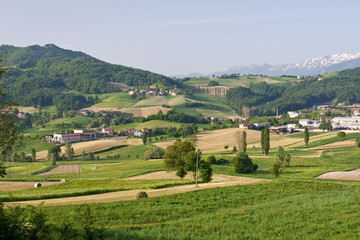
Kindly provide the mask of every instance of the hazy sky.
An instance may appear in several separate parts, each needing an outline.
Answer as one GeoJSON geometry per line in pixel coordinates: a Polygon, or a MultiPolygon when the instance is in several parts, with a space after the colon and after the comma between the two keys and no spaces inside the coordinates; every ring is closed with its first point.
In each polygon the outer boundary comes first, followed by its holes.
{"type": "Polygon", "coordinates": [[[296,1],[286,0],[282,1],[272,0],[154,0],[131,0],[125,1],[117,0],[57,0],[1,0],[1,22],[0,43],[18,46],[53,43],[63,48],[80,51],[107,62],[140,68],[168,75],[195,72],[210,73],[237,65],[249,65],[255,63],[265,63],[274,64],[299,62],[309,58],[324,56],[339,53],[351,53],[360,52],[360,1],[339,0],[302,0],[296,1]]]}

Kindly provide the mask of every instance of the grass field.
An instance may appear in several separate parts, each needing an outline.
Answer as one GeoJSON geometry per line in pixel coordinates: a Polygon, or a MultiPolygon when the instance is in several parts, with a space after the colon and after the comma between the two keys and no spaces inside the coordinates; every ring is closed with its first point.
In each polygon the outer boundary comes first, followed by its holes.
{"type": "Polygon", "coordinates": [[[160,111],[162,111],[165,115],[169,110],[170,112],[170,108],[167,108],[159,106],[154,106],[152,107],[145,107],[127,108],[121,109],[121,112],[129,113],[133,114],[134,117],[147,117],[150,115],[155,115],[160,111]]]}
{"type": "Polygon", "coordinates": [[[159,120],[152,120],[142,123],[132,123],[114,126],[113,127],[116,131],[121,129],[130,128],[135,128],[140,130],[141,129],[146,128],[161,127],[180,127],[186,124],[171,122],[159,120]]]}
{"type": "Polygon", "coordinates": [[[134,159],[138,158],[142,159],[144,158],[144,154],[147,150],[151,149],[151,147],[147,145],[137,145],[133,146],[129,145],[125,145],[118,148],[114,150],[107,151],[97,154],[95,154],[95,156],[99,156],[102,159],[107,159],[108,156],[117,156],[118,159],[126,159],[130,158],[134,159]]]}
{"type": "MultiPolygon", "coordinates": [[[[125,140],[125,136],[124,138],[123,136],[122,141],[115,139],[102,139],[90,141],[72,143],[72,147],[74,148],[75,154],[76,155],[80,155],[84,151],[87,153],[92,152],[96,152],[101,151],[117,146],[123,145],[123,144],[125,140]]],[[[42,150],[44,151],[37,152],[36,159],[39,160],[46,160],[48,151],[46,150],[42,150]]],[[[61,146],[61,152],[65,154],[65,146],[61,146]]]]}
{"type": "Polygon", "coordinates": [[[159,106],[166,105],[173,106],[180,105],[185,103],[185,99],[184,96],[156,96],[151,98],[143,100],[140,101],[135,104],[134,107],[138,107],[155,106],[159,106]]]}
{"type": "Polygon", "coordinates": [[[54,184],[39,188],[34,188],[22,190],[10,191],[0,191],[0,199],[3,201],[20,201],[33,200],[48,199],[62,197],[67,197],[87,195],[101,193],[139,189],[154,189],[183,184],[193,183],[193,180],[183,180],[179,179],[175,180],[131,180],[109,179],[103,179],[101,180],[73,180],[73,181],[61,184],[54,184]]]}
{"type": "MultiPolygon", "coordinates": [[[[212,189],[157,198],[133,201],[97,204],[90,205],[95,226],[105,228],[105,239],[206,239],[229,239],[358,239],[358,220],[360,216],[359,193],[360,188],[359,184],[345,184],[336,182],[320,181],[280,181],[217,189],[212,189]]],[[[71,206],[45,207],[54,224],[58,224],[65,219],[70,220],[76,225],[76,216],[82,207],[75,205],[71,206]]]]}
{"type": "Polygon", "coordinates": [[[101,102],[94,105],[92,106],[97,107],[120,107],[122,108],[129,107],[136,103],[137,101],[134,99],[132,99],[130,98],[128,93],[122,93],[116,92],[118,93],[110,93],[98,95],[101,102]]]}

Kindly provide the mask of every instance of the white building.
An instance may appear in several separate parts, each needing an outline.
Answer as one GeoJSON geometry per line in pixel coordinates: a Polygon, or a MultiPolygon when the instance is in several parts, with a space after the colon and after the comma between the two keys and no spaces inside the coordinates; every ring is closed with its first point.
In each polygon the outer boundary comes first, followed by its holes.
{"type": "Polygon", "coordinates": [[[343,129],[356,130],[360,129],[360,116],[352,116],[350,117],[336,117],[332,119],[332,125],[333,129],[343,129]]]}
{"type": "Polygon", "coordinates": [[[295,118],[299,116],[299,113],[296,111],[288,111],[287,114],[288,114],[290,118],[295,118]]]}
{"type": "Polygon", "coordinates": [[[142,131],[136,130],[135,129],[134,136],[138,137],[142,137],[143,133],[142,131]]]}
{"type": "Polygon", "coordinates": [[[303,127],[314,128],[318,128],[321,122],[318,120],[302,119],[300,119],[299,122],[299,124],[303,126],[303,127]]]}

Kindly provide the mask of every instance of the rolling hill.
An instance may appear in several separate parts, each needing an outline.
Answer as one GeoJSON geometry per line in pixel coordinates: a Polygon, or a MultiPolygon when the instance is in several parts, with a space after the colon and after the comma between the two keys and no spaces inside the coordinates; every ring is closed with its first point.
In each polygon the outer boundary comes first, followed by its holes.
{"type": "Polygon", "coordinates": [[[252,115],[274,115],[274,109],[278,108],[280,113],[286,113],[286,111],[302,109],[308,107],[318,104],[331,102],[336,103],[345,103],[350,104],[360,102],[360,91],[359,87],[360,81],[360,67],[357,68],[345,70],[328,74],[321,78],[316,78],[299,82],[292,86],[282,87],[278,87],[264,83],[253,84],[248,88],[241,87],[232,88],[227,92],[226,97],[229,104],[240,113],[244,114],[244,111],[251,111],[252,115]]]}
{"type": "Polygon", "coordinates": [[[2,54],[5,63],[9,68],[6,74],[0,77],[0,83],[6,86],[9,98],[24,106],[36,106],[40,104],[43,106],[52,105],[55,97],[73,90],[80,93],[89,94],[98,94],[118,91],[120,90],[110,86],[107,82],[122,83],[129,86],[144,88],[154,85],[161,87],[180,87],[181,83],[175,81],[165,76],[147,71],[119,65],[110,64],[92,57],[84,53],[63,49],[52,44],[48,44],[44,46],[15,47],[7,45],[0,45],[0,57],[2,54]]]}

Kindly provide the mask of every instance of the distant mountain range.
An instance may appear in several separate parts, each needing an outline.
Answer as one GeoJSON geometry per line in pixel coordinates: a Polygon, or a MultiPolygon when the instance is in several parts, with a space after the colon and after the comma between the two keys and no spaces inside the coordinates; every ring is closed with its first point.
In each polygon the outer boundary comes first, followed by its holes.
{"type": "Polygon", "coordinates": [[[264,63],[265,64],[253,64],[249,66],[235,66],[230,68],[225,71],[220,71],[209,74],[195,73],[188,74],[178,75],[178,77],[185,77],[214,76],[220,76],[226,74],[240,73],[241,75],[246,74],[261,74],[270,76],[293,75],[311,75],[322,74],[334,71],[338,71],[353,68],[360,66],[360,52],[355,54],[336,54],[328,56],[316,58],[309,59],[304,61],[300,63],[290,64],[272,65],[264,63]]]}

